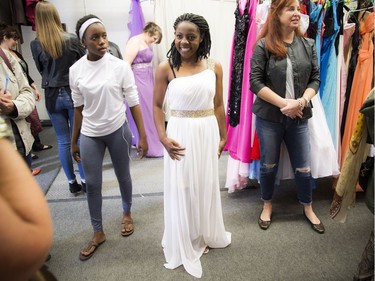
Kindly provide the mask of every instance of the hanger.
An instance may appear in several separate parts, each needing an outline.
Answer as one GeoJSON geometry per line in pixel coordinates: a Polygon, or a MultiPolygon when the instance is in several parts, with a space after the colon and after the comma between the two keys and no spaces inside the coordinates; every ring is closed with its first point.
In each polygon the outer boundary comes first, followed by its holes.
{"type": "MultiPolygon", "coordinates": [[[[353,13],[355,12],[364,11],[366,12],[372,10],[370,9],[374,9],[374,6],[372,6],[368,7],[359,9],[351,10],[349,8],[349,12],[353,13]]],[[[345,5],[344,6],[345,8],[345,5]]]]}

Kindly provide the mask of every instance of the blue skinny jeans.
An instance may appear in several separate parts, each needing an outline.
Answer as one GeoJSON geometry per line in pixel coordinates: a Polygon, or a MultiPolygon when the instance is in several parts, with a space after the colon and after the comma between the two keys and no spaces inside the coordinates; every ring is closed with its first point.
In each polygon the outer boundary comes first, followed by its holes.
{"type": "MultiPolygon", "coordinates": [[[[73,159],[71,155],[71,137],[74,118],[74,108],[73,103],[68,92],[64,88],[60,88],[58,96],[56,100],[55,108],[55,112],[48,112],[50,119],[55,131],[57,139],[58,147],[58,151],[59,159],[63,169],[68,181],[73,181],[76,177],[74,172],[73,159]]],[[[80,177],[83,181],[85,178],[84,172],[81,164],[77,163],[79,171],[80,177]]]]}
{"type": "Polygon", "coordinates": [[[310,165],[310,146],[309,139],[308,120],[294,120],[285,116],[283,122],[279,123],[271,122],[256,116],[256,130],[258,135],[260,146],[260,183],[262,200],[267,201],[271,200],[274,192],[275,180],[279,162],[281,145],[283,140],[284,141],[288,151],[291,163],[295,176],[295,181],[297,189],[297,197],[301,204],[306,205],[312,203],[312,179],[310,165]]]}

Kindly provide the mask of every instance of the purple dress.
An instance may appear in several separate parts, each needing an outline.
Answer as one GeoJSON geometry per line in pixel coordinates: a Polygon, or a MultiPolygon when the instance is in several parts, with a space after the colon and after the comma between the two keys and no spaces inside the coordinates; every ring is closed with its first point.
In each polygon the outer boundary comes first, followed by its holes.
{"type": "MultiPolygon", "coordinates": [[[[164,148],[159,139],[157,131],[154,123],[153,112],[153,94],[154,78],[152,61],[153,53],[151,48],[145,48],[147,49],[140,50],[134,60],[131,66],[133,71],[136,85],[138,89],[140,106],[142,114],[148,145],[148,150],[147,157],[162,157],[164,152],[164,148]]],[[[129,125],[133,135],[133,144],[138,145],[139,137],[136,125],[130,113],[130,110],[127,110],[127,114],[129,125]]]]}

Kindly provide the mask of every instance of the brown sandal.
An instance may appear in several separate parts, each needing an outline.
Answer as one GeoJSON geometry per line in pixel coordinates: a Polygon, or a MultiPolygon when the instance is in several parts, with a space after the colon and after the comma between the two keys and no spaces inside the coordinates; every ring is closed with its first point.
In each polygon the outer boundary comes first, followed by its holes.
{"type": "Polygon", "coordinates": [[[87,245],[86,247],[82,248],[79,255],[79,259],[82,261],[89,260],[87,259],[91,258],[99,246],[105,242],[106,240],[101,241],[103,242],[97,243],[95,241],[91,240],[87,245]],[[85,254],[82,252],[89,252],[89,254],[85,254]]]}
{"type": "Polygon", "coordinates": [[[122,227],[121,231],[121,235],[125,237],[129,236],[134,233],[134,228],[133,219],[124,219],[122,223],[121,222],[122,227]]]}

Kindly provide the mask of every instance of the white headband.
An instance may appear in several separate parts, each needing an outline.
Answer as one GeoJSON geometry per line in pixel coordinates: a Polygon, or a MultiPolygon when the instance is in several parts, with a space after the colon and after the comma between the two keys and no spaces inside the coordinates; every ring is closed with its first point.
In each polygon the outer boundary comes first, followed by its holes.
{"type": "Polygon", "coordinates": [[[82,24],[79,30],[79,38],[81,41],[86,30],[89,26],[90,25],[94,23],[100,23],[104,25],[102,21],[97,18],[91,18],[89,19],[82,24]]]}

